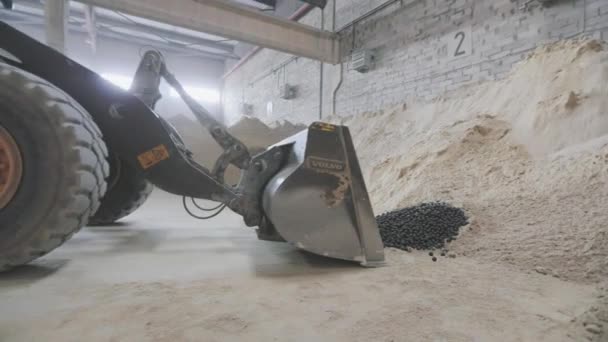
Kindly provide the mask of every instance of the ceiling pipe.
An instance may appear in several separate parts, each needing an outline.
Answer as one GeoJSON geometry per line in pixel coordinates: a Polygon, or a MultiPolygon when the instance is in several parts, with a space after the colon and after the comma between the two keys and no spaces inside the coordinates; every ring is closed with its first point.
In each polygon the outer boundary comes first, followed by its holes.
{"type": "MultiPolygon", "coordinates": [[[[343,83],[344,77],[344,62],[341,58],[339,65],[340,69],[339,72],[339,78],[337,83],[333,91],[332,96],[332,109],[330,115],[337,115],[337,99],[338,93],[343,83]]],[[[332,25],[332,32],[336,32],[336,0],[333,1],[332,25]]]]}

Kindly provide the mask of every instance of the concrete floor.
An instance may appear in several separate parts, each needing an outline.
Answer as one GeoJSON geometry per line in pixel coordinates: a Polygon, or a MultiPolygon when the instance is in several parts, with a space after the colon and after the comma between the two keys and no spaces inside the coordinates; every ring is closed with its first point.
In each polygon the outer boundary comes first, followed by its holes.
{"type": "Polygon", "coordinates": [[[212,220],[201,221],[190,218],[182,209],[180,199],[157,191],[144,207],[121,223],[110,227],[86,228],[58,250],[31,264],[0,275],[0,341],[369,341],[504,341],[569,340],[562,328],[591,303],[592,286],[567,283],[551,277],[524,273],[501,266],[482,264],[468,258],[442,259],[434,264],[425,253],[389,252],[389,266],[378,269],[365,269],[349,263],[303,254],[287,244],[258,241],[252,229],[244,226],[237,215],[227,212],[212,220]]]}
{"type": "Polygon", "coordinates": [[[253,275],[266,272],[295,272],[293,265],[303,267],[310,264],[323,267],[341,266],[350,267],[349,263],[336,262],[303,254],[286,244],[257,240],[254,229],[245,226],[241,217],[227,209],[217,217],[209,220],[200,220],[192,218],[183,210],[181,198],[156,190],[146,204],[133,214],[112,226],[102,227],[86,227],[63,246],[45,257],[12,272],[2,278],[4,284],[36,284],[40,282],[53,281],[53,277],[75,277],[81,286],[87,284],[141,281],[185,280],[228,275],[253,275]]]}

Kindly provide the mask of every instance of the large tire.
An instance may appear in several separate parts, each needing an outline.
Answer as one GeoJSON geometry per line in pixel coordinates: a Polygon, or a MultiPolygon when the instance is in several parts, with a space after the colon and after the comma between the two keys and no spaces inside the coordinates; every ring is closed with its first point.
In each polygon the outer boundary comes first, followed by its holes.
{"type": "Polygon", "coordinates": [[[108,190],[102,201],[101,205],[97,211],[90,219],[89,225],[109,225],[129,215],[139,208],[147,199],[153,190],[153,186],[144,178],[142,174],[129,165],[115,157],[110,160],[111,167],[108,190]]]}
{"type": "Polygon", "coordinates": [[[10,135],[18,150],[23,166],[17,190],[0,211],[0,271],[29,262],[54,250],[86,224],[89,218],[99,207],[101,198],[106,190],[106,179],[109,174],[109,166],[107,160],[107,149],[103,141],[101,132],[87,112],[69,96],[49,83],[20,69],[0,63],[0,126],[10,135]]]}

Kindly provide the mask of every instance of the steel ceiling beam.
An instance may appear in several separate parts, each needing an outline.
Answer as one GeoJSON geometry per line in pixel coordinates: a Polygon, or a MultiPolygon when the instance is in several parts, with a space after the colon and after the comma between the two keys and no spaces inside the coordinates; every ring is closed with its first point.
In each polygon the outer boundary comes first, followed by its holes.
{"type": "MultiPolygon", "coordinates": [[[[96,20],[99,25],[120,28],[125,28],[137,30],[154,35],[176,41],[182,42],[188,45],[195,46],[208,47],[215,50],[232,55],[234,54],[234,46],[222,43],[209,39],[201,38],[149,26],[143,23],[135,23],[106,16],[102,13],[96,13],[96,20]]],[[[40,9],[44,10],[44,6],[41,5],[39,0],[20,0],[19,5],[29,8],[36,9],[40,9]]],[[[80,10],[74,8],[70,8],[69,18],[76,18],[84,20],[86,14],[80,10]]],[[[3,13],[14,13],[14,11],[6,11],[3,13]]]]}
{"type": "MultiPolygon", "coordinates": [[[[110,39],[122,41],[127,43],[131,43],[135,40],[144,45],[175,53],[184,56],[197,56],[220,61],[224,61],[227,59],[239,59],[235,56],[217,53],[179,45],[177,44],[170,44],[160,41],[123,33],[119,33],[112,31],[100,23],[98,31],[98,35],[110,39]]],[[[26,24],[28,25],[39,26],[43,31],[45,28],[45,18],[33,14],[11,11],[0,11],[0,19],[10,24],[12,23],[22,25],[26,24]]],[[[68,22],[69,30],[81,34],[88,34],[87,29],[83,26],[80,20],[77,22],[68,22]]]]}
{"type": "Polygon", "coordinates": [[[207,47],[227,54],[234,55],[234,49],[233,45],[220,43],[213,40],[190,36],[148,26],[138,23],[137,25],[130,23],[100,16],[97,16],[102,18],[97,21],[102,25],[111,28],[120,28],[134,30],[139,30],[142,32],[165,38],[172,41],[176,41],[191,46],[196,46],[207,47]]]}
{"type": "Polygon", "coordinates": [[[335,64],[340,61],[339,42],[335,34],[281,18],[271,16],[225,0],[77,0],[83,3],[118,11],[123,13],[193,30],[217,35],[300,56],[335,64]]]}

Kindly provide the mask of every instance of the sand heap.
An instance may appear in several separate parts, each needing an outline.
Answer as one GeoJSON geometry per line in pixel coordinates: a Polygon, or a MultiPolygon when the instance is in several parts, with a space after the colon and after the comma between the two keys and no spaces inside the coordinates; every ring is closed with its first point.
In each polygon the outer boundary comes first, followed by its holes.
{"type": "MultiPolygon", "coordinates": [[[[298,124],[293,124],[288,121],[273,122],[269,126],[255,118],[243,116],[237,123],[228,128],[228,131],[243,142],[249,149],[252,154],[258,153],[273,144],[306,128],[306,126],[298,124]]],[[[222,151],[220,147],[206,130],[196,121],[185,116],[180,115],[168,119],[171,123],[178,131],[188,147],[193,153],[196,161],[207,168],[212,169],[215,162],[220,155],[222,151]]],[[[226,179],[229,183],[234,184],[238,181],[239,171],[235,168],[230,167],[226,173],[226,179]]]]}
{"type": "Polygon", "coordinates": [[[598,286],[595,296],[596,304],[590,306],[585,312],[574,319],[570,323],[569,336],[584,337],[587,341],[598,342],[603,342],[608,341],[608,280],[598,286]]]}
{"type": "Polygon", "coordinates": [[[608,278],[608,54],[600,42],[586,40],[561,42],[540,48],[519,64],[506,79],[473,86],[428,103],[412,103],[384,112],[364,114],[340,120],[351,128],[376,213],[430,201],[445,201],[464,208],[471,219],[469,227],[449,248],[459,254],[512,264],[524,269],[576,281],[596,281],[608,278]]]}

